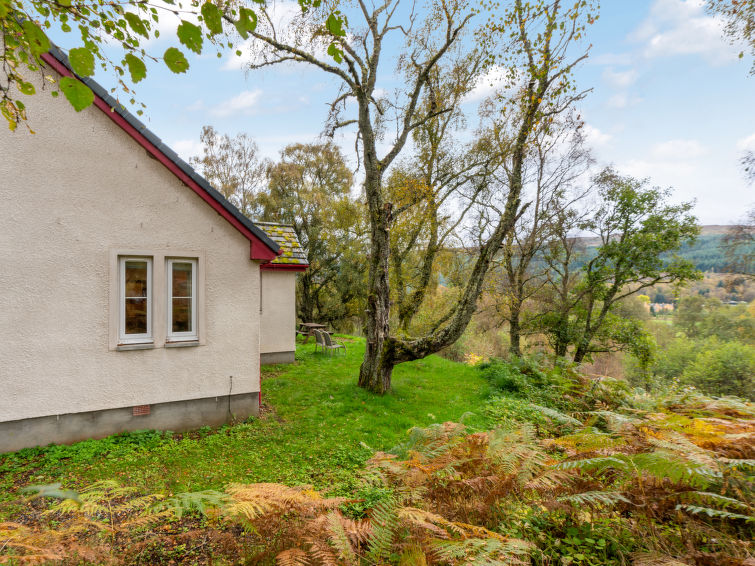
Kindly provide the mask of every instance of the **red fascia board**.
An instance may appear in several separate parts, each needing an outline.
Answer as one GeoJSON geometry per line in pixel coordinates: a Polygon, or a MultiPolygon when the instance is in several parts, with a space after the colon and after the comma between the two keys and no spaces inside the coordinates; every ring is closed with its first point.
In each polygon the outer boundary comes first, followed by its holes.
{"type": "Polygon", "coordinates": [[[283,264],[269,263],[265,263],[260,265],[260,270],[271,271],[277,271],[300,272],[304,272],[310,266],[307,264],[283,264]]]}
{"type": "MultiPolygon", "coordinates": [[[[215,199],[187,175],[171,160],[113,109],[101,98],[94,94],[94,104],[122,129],[169,170],[180,180],[200,197],[250,241],[250,259],[255,260],[268,261],[275,259],[278,255],[220,205],[215,199]]],[[[68,68],[49,53],[42,53],[41,58],[57,72],[63,76],[73,77],[73,73],[68,68]]]]}

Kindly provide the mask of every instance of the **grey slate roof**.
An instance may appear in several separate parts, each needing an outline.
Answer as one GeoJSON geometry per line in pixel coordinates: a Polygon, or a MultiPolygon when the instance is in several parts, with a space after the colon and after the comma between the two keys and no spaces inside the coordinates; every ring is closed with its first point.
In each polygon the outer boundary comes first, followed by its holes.
{"type": "MultiPolygon", "coordinates": [[[[183,160],[168,146],[120,103],[114,98],[98,83],[91,78],[75,76],[89,87],[95,95],[101,98],[119,115],[123,118],[161,152],[204,190],[219,204],[246,228],[256,236],[272,250],[277,253],[281,250],[278,244],[248,218],[244,215],[205,179],[183,160]]],[[[49,52],[53,57],[72,71],[67,55],[59,47],[53,45],[49,52]]]]}
{"type": "Polygon", "coordinates": [[[270,262],[271,264],[308,265],[307,256],[302,247],[292,226],[285,224],[266,222],[255,222],[259,227],[267,233],[269,237],[279,245],[281,252],[279,256],[270,262]]]}

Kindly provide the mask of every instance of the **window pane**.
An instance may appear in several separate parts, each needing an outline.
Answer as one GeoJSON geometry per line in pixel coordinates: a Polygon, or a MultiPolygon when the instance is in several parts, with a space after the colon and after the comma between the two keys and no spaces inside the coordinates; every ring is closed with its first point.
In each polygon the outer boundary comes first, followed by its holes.
{"type": "Polygon", "coordinates": [[[192,332],[192,317],[191,306],[192,300],[189,298],[173,298],[172,303],[172,332],[192,332]]]}
{"type": "Polygon", "coordinates": [[[125,298],[125,334],[146,334],[148,331],[147,321],[148,321],[147,311],[148,305],[146,298],[125,298]]]}
{"type": "Polygon", "coordinates": [[[148,265],[146,261],[127,261],[125,264],[125,297],[147,297],[148,269],[148,265]]]}
{"type": "Polygon", "coordinates": [[[190,263],[182,263],[174,262],[172,265],[172,297],[192,297],[192,269],[193,265],[190,263]]]}

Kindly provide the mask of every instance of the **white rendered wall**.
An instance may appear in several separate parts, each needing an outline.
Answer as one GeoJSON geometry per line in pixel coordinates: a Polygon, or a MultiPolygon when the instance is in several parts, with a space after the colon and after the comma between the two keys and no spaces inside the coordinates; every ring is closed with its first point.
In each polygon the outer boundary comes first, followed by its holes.
{"type": "Polygon", "coordinates": [[[293,352],[295,348],[296,314],[296,272],[285,271],[262,270],[262,305],[260,339],[260,349],[261,353],[293,352]]]}
{"type": "Polygon", "coordinates": [[[233,394],[259,391],[259,263],[249,260],[250,242],[93,105],[77,114],[62,96],[56,99],[45,92],[24,98],[34,136],[22,125],[13,134],[2,121],[0,125],[0,366],[0,421],[119,407],[228,395],[232,376],[233,394]],[[117,249],[154,249],[169,255],[171,250],[203,252],[206,261],[204,303],[203,346],[179,348],[162,348],[159,333],[163,323],[155,319],[156,349],[116,352],[109,342],[110,331],[111,255],[117,249]]]}

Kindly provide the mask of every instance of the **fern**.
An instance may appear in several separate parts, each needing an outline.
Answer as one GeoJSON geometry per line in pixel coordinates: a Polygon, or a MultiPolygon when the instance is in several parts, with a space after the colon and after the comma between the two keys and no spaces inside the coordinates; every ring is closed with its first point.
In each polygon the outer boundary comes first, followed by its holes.
{"type": "Polygon", "coordinates": [[[595,491],[591,491],[565,496],[559,497],[557,501],[567,502],[576,505],[586,505],[595,506],[600,505],[611,506],[619,502],[630,503],[632,502],[619,492],[595,491]]]}
{"type": "Polygon", "coordinates": [[[702,464],[682,460],[679,456],[672,454],[666,454],[658,452],[633,455],[629,459],[632,465],[637,470],[646,473],[660,480],[668,479],[676,483],[683,483],[691,486],[706,487],[721,477],[721,473],[702,464]]]}
{"type": "Polygon", "coordinates": [[[530,544],[519,540],[507,540],[500,538],[471,538],[460,540],[443,540],[433,541],[431,546],[433,553],[439,560],[448,562],[452,564],[461,564],[473,566],[509,566],[513,564],[526,564],[523,560],[529,553],[532,548],[530,544]]]}
{"type": "Polygon", "coordinates": [[[734,513],[723,510],[700,506],[687,504],[680,504],[676,506],[676,510],[684,510],[694,515],[705,514],[712,518],[744,520],[746,522],[755,522],[755,517],[736,513],[734,513]]]}
{"type": "Polygon", "coordinates": [[[680,561],[675,558],[669,556],[665,556],[653,553],[637,553],[633,555],[633,560],[632,562],[633,566],[690,566],[686,563],[680,561]]]}
{"type": "Polygon", "coordinates": [[[566,470],[573,470],[596,471],[601,472],[609,468],[625,471],[629,470],[629,465],[626,459],[616,456],[599,456],[601,457],[585,458],[574,460],[569,460],[557,463],[553,467],[557,469],[566,470]]]}
{"type": "Polygon", "coordinates": [[[204,490],[206,491],[179,493],[156,504],[154,508],[157,511],[167,510],[180,519],[185,514],[197,513],[203,516],[207,514],[208,509],[213,508],[224,508],[231,500],[228,494],[212,490],[204,490]]]}
{"type": "Polygon", "coordinates": [[[616,448],[627,444],[626,440],[611,434],[603,433],[593,428],[590,428],[571,435],[562,436],[550,442],[562,446],[574,448],[578,452],[589,452],[597,450],[603,450],[616,448]]]}
{"type": "Polygon", "coordinates": [[[719,458],[719,462],[727,469],[755,469],[755,459],[739,459],[719,458]]]}
{"type": "Polygon", "coordinates": [[[733,507],[743,509],[749,509],[748,505],[736,499],[715,493],[707,492],[696,491],[692,492],[687,492],[680,494],[680,497],[685,498],[690,498],[699,501],[709,500],[723,507],[733,507]]]}
{"type": "Polygon", "coordinates": [[[409,439],[404,443],[400,444],[393,448],[389,452],[401,458],[406,458],[411,452],[415,452],[427,459],[434,459],[450,450],[455,440],[462,439],[466,431],[464,425],[456,423],[445,423],[441,424],[434,424],[426,428],[414,427],[409,431],[409,439]]]}
{"type": "Polygon", "coordinates": [[[534,404],[531,404],[531,407],[542,413],[545,416],[561,424],[569,425],[578,427],[583,425],[583,423],[577,419],[554,409],[534,404]]]}
{"type": "Polygon", "coordinates": [[[597,411],[591,411],[584,414],[593,415],[604,419],[608,427],[611,432],[619,432],[624,428],[631,425],[636,425],[642,421],[640,419],[616,412],[605,410],[599,410],[597,411]]]}
{"type": "Polygon", "coordinates": [[[332,511],[327,515],[328,529],[331,535],[329,541],[336,551],[340,559],[349,565],[354,564],[358,561],[350,540],[342,523],[342,518],[339,513],[332,511]]]}
{"type": "Polygon", "coordinates": [[[310,562],[306,552],[298,548],[294,548],[283,551],[276,556],[276,564],[279,566],[309,566],[310,562]]]}
{"type": "Polygon", "coordinates": [[[393,497],[382,501],[374,508],[370,518],[372,529],[372,534],[368,543],[368,547],[367,558],[374,563],[379,563],[388,556],[398,529],[400,525],[399,519],[396,510],[397,505],[393,497]]]}
{"type": "Polygon", "coordinates": [[[65,539],[66,533],[49,530],[39,531],[18,523],[8,522],[0,522],[0,563],[44,563],[62,560],[64,556],[60,553],[59,543],[65,539]]]}

